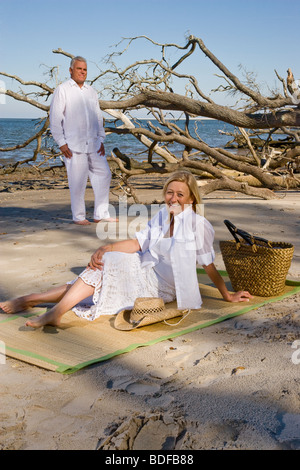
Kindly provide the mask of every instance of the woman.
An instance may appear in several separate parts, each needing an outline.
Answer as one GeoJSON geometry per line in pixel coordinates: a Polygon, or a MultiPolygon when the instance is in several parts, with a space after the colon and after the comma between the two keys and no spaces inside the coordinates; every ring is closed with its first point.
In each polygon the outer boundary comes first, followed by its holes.
{"type": "Polygon", "coordinates": [[[87,268],[72,282],[40,294],[31,294],[9,301],[0,303],[0,308],[7,313],[14,313],[46,302],[57,304],[43,315],[27,321],[25,325],[36,328],[46,325],[58,326],[63,315],[71,309],[78,315],[92,321],[102,314],[112,315],[125,308],[132,308],[137,297],[162,297],[165,303],[176,299],[178,309],[197,309],[201,307],[202,301],[196,271],[196,264],[201,264],[226,301],[234,302],[247,301],[253,297],[247,291],[230,292],[213,264],[214,258],[213,242],[214,238],[214,231],[210,223],[196,212],[201,203],[196,180],[190,172],[178,171],[171,175],[165,184],[163,192],[166,205],[150,220],[146,229],[136,233],[136,238],[121,241],[101,247],[93,254],[87,268]]]}

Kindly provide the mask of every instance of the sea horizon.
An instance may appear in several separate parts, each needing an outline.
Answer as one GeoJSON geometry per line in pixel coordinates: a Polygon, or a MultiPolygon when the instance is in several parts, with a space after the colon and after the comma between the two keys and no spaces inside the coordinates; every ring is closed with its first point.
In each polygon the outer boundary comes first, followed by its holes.
{"type": "MultiPolygon", "coordinates": [[[[7,118],[0,118],[0,148],[5,149],[20,145],[36,133],[41,126],[44,118],[23,118],[19,117],[7,118]]],[[[205,142],[209,145],[215,147],[224,147],[231,138],[219,131],[228,132],[234,132],[234,126],[214,119],[198,118],[192,118],[190,124],[190,129],[191,135],[197,138],[197,134],[205,142]]],[[[139,160],[144,159],[147,154],[148,150],[140,141],[131,135],[119,135],[111,133],[106,136],[105,145],[107,156],[116,146],[122,153],[139,160]]],[[[33,153],[36,147],[36,142],[33,141],[26,147],[9,151],[0,151],[0,165],[12,163],[29,158],[33,153]]],[[[48,148],[57,147],[51,135],[47,135],[43,141],[42,148],[48,148]]],[[[168,148],[178,157],[182,156],[183,147],[178,144],[171,144],[168,148]]],[[[177,122],[180,126],[185,124],[185,118],[180,119],[167,119],[170,121],[177,122]]],[[[144,118],[139,121],[157,123],[155,119],[144,118]]],[[[163,159],[154,153],[153,160],[158,162],[163,159]]],[[[50,165],[58,164],[59,159],[51,160],[50,165]]],[[[42,162],[43,156],[39,155],[36,161],[38,163],[42,162]]],[[[106,118],[106,122],[110,121],[106,118]]],[[[112,118],[111,121],[116,121],[112,118]]]]}

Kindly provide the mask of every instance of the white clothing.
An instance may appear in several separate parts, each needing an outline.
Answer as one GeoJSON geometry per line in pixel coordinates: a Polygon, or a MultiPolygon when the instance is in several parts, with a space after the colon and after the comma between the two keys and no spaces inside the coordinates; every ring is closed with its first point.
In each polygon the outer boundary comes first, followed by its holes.
{"type": "Polygon", "coordinates": [[[103,257],[104,264],[103,271],[86,268],[79,276],[85,283],[95,288],[93,296],[85,299],[74,307],[72,309],[78,316],[93,321],[101,315],[114,315],[125,308],[132,308],[136,299],[140,297],[161,297],[165,303],[175,300],[175,288],[158,279],[154,270],[150,267],[141,268],[140,255],[137,253],[132,254],[117,252],[106,252],[103,257]]]}
{"type": "Polygon", "coordinates": [[[214,231],[210,223],[203,217],[196,214],[188,208],[175,218],[174,235],[170,238],[164,237],[169,228],[166,209],[164,208],[150,221],[146,229],[135,234],[143,251],[133,254],[117,252],[108,252],[103,256],[104,266],[103,271],[87,269],[82,272],[79,277],[87,284],[96,288],[92,299],[86,299],[72,309],[78,316],[93,320],[101,315],[113,315],[125,308],[132,308],[137,297],[162,297],[165,303],[177,299],[177,305],[179,309],[189,308],[193,309],[200,308],[202,303],[196,271],[196,262],[203,265],[211,264],[214,259],[213,241],[214,237],[214,231]],[[191,233],[191,227],[196,229],[191,233]],[[185,234],[184,226],[188,230],[185,234]]]}
{"type": "Polygon", "coordinates": [[[89,177],[95,195],[94,214],[94,219],[99,220],[109,217],[109,190],[111,178],[111,172],[105,157],[97,153],[105,139],[105,132],[103,126],[103,119],[96,91],[90,86],[84,83],[81,88],[72,78],[58,86],[54,93],[50,109],[50,126],[53,137],[60,148],[66,144],[72,152],[72,158],[64,158],[67,171],[71,198],[71,208],[74,221],[81,221],[86,218],[85,203],[85,194],[86,184],[89,177]]]}
{"type": "Polygon", "coordinates": [[[73,152],[72,158],[64,158],[65,164],[67,170],[70,193],[71,201],[71,208],[74,221],[80,221],[86,219],[85,194],[88,176],[94,192],[95,199],[94,208],[94,214],[93,218],[96,220],[105,219],[110,217],[109,210],[109,194],[111,175],[109,166],[105,156],[101,156],[96,152],[84,154],[73,152]]]}
{"type": "Polygon", "coordinates": [[[50,126],[53,137],[59,147],[67,144],[72,151],[80,153],[90,153],[99,150],[101,144],[105,139],[105,132],[103,126],[103,119],[98,100],[97,92],[90,86],[85,84],[81,87],[72,79],[69,80],[59,85],[54,92],[50,108],[50,126]]]}
{"type": "MultiPolygon", "coordinates": [[[[210,223],[203,217],[193,211],[192,207],[188,207],[174,218],[174,226],[172,242],[170,253],[171,264],[174,277],[176,292],[177,305],[179,309],[196,309],[201,307],[202,301],[196,271],[196,264],[207,265],[213,263],[215,256],[213,246],[214,234],[214,230],[210,223]]],[[[169,213],[165,206],[150,220],[147,227],[143,230],[136,233],[136,236],[141,248],[142,254],[141,262],[142,266],[150,266],[154,267],[160,261],[156,250],[156,246],[159,240],[162,239],[169,229],[169,213]]]]}
{"type": "Polygon", "coordinates": [[[168,237],[167,238],[163,238],[159,240],[155,246],[155,251],[159,258],[159,262],[153,268],[159,280],[172,286],[175,287],[174,277],[171,262],[171,258],[170,254],[172,243],[172,238],[168,237]]]}

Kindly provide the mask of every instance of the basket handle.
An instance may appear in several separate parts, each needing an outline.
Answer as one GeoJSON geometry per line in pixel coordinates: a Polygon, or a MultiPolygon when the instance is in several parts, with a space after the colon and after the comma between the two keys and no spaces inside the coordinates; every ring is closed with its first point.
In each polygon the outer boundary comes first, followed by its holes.
{"type": "Polygon", "coordinates": [[[238,235],[246,241],[246,243],[250,244],[251,246],[256,244],[256,242],[261,242],[266,244],[271,247],[272,247],[271,243],[267,240],[263,238],[259,237],[255,237],[251,234],[243,230],[239,229],[232,223],[228,220],[224,220],[224,223],[234,238],[236,242],[236,243],[240,243],[240,241],[238,237],[238,235]]]}
{"type": "Polygon", "coordinates": [[[240,243],[240,241],[236,233],[237,229],[229,220],[224,220],[224,223],[230,232],[231,234],[234,238],[236,242],[236,243],[240,243]]]}

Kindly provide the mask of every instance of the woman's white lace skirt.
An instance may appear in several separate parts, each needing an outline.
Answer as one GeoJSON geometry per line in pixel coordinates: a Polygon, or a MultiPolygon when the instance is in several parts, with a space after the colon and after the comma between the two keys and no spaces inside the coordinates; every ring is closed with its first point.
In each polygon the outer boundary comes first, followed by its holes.
{"type": "Polygon", "coordinates": [[[78,276],[87,284],[93,286],[95,290],[92,298],[86,299],[75,306],[72,310],[79,316],[88,320],[94,320],[101,315],[113,315],[124,309],[131,309],[137,297],[162,297],[165,303],[175,300],[175,288],[158,279],[152,267],[142,267],[139,254],[131,254],[116,252],[107,252],[103,258],[104,265],[103,271],[87,268],[78,276]]]}

